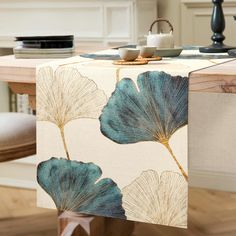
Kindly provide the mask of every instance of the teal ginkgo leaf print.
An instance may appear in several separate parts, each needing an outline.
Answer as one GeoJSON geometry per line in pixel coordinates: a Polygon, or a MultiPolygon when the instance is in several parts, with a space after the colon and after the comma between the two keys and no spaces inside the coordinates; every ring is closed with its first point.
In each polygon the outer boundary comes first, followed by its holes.
{"type": "Polygon", "coordinates": [[[100,117],[100,128],[102,133],[107,137],[117,143],[122,144],[127,144],[145,141],[155,141],[161,143],[167,148],[186,180],[187,180],[187,175],[175,156],[169,144],[169,141],[172,135],[179,129],[187,124],[188,118],[188,80],[186,77],[176,76],[172,76],[163,72],[153,71],[149,71],[139,75],[137,81],[137,87],[134,81],[128,78],[125,78],[118,82],[115,90],[104,108],[100,117]]]}
{"type": "Polygon", "coordinates": [[[125,212],[122,206],[122,196],[121,191],[113,180],[108,178],[100,179],[102,171],[98,166],[92,163],[85,163],[63,159],[51,158],[50,160],[40,163],[37,172],[37,180],[40,186],[50,195],[59,211],[69,211],[77,213],[83,213],[125,219],[125,212]]]}

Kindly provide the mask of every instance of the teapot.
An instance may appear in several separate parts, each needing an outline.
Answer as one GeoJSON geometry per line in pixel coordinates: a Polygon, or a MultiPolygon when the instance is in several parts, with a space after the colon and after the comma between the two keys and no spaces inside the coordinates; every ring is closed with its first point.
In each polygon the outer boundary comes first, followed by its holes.
{"type": "Polygon", "coordinates": [[[174,48],[174,42],[173,31],[173,27],[171,23],[167,20],[162,18],[159,18],[153,22],[150,27],[148,36],[147,37],[147,46],[162,48],[174,48]],[[170,27],[170,32],[168,33],[164,33],[154,34],[152,33],[152,29],[154,25],[155,24],[162,21],[168,23],[168,24],[170,27]]]}

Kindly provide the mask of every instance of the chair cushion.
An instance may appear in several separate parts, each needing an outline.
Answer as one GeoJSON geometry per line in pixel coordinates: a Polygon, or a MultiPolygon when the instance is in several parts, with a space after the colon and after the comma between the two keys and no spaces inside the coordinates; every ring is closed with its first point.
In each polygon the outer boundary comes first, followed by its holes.
{"type": "Polygon", "coordinates": [[[12,160],[28,156],[36,153],[36,120],[35,116],[26,114],[18,113],[0,113],[0,162],[12,160]]]}

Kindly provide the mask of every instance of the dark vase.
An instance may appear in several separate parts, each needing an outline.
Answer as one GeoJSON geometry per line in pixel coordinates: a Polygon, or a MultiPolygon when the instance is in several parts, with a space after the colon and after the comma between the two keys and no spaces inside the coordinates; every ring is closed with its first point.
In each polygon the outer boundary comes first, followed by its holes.
{"type": "Polygon", "coordinates": [[[224,37],[223,33],[225,29],[225,19],[222,6],[224,0],[212,0],[213,5],[213,9],[211,21],[211,28],[213,32],[213,34],[211,38],[212,42],[213,43],[209,46],[205,47],[200,47],[199,50],[200,52],[205,53],[223,53],[227,52],[231,49],[234,49],[234,47],[228,46],[223,43],[224,39],[225,41],[225,35],[224,37]]]}

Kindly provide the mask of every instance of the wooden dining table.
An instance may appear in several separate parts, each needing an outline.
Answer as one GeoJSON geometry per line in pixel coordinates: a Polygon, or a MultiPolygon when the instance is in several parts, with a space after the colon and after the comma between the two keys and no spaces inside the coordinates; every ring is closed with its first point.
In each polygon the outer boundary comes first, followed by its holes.
{"type": "MultiPolygon", "coordinates": [[[[31,108],[35,110],[36,108],[36,67],[42,64],[52,61],[52,59],[15,59],[14,55],[0,57],[0,81],[7,82],[12,91],[17,94],[26,94],[29,96],[29,100],[31,108]]],[[[219,64],[206,68],[191,72],[189,76],[189,84],[190,92],[203,92],[226,93],[236,93],[236,60],[232,60],[230,61],[219,64]]]]}
{"type": "MultiPolygon", "coordinates": [[[[45,63],[57,60],[63,60],[61,59],[16,59],[14,55],[8,55],[6,56],[0,56],[0,81],[8,83],[9,86],[12,91],[17,94],[28,94],[29,98],[30,107],[34,110],[36,109],[36,67],[45,63]]],[[[107,48],[101,45],[96,45],[84,44],[82,45],[78,45],[75,51],[75,55],[78,55],[86,53],[90,53],[99,50],[103,50],[107,48]]]]}
{"type": "MultiPolygon", "coordinates": [[[[40,65],[52,61],[52,59],[15,59],[14,55],[0,57],[0,81],[6,82],[14,93],[21,94],[25,94],[29,95],[30,106],[34,110],[36,110],[36,68],[40,65]]],[[[206,92],[219,93],[236,93],[236,60],[232,59],[232,60],[195,71],[191,72],[189,75],[189,88],[190,92],[197,92],[202,93],[206,92]]],[[[82,234],[75,234],[80,236],[82,234]]]]}
{"type": "Polygon", "coordinates": [[[34,59],[30,60],[24,59],[15,59],[14,55],[10,55],[8,56],[4,56],[0,57],[0,81],[7,82],[9,86],[12,91],[13,92],[17,94],[26,94],[29,96],[29,100],[31,108],[35,110],[36,108],[36,67],[41,64],[51,61],[51,59],[34,59]]]}

